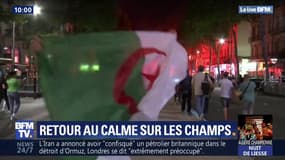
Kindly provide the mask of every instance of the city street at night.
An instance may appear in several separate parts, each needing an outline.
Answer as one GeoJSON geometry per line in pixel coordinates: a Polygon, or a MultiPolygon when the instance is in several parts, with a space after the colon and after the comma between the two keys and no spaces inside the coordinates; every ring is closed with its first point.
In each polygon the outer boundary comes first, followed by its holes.
{"type": "Polygon", "coordinates": [[[285,107],[285,0],[264,1],[248,0],[154,0],[43,0],[2,0],[0,4],[0,159],[32,160],[36,159],[89,160],[189,160],[243,160],[284,159],[285,153],[285,107]]]}
{"type": "MultiPolygon", "coordinates": [[[[280,97],[265,95],[262,93],[257,93],[256,99],[255,110],[254,114],[272,114],[273,118],[274,135],[274,139],[284,139],[285,137],[284,132],[285,134],[285,128],[281,126],[285,120],[285,115],[281,112],[283,112],[285,103],[285,99],[284,97],[280,97]]],[[[220,99],[216,96],[211,102],[210,108],[209,111],[209,115],[208,120],[222,120],[223,114],[223,109],[221,105],[220,99]]],[[[232,120],[237,121],[237,115],[242,113],[242,111],[243,107],[239,104],[232,104],[231,103],[229,112],[231,121],[232,120]]],[[[214,91],[217,93],[219,92],[219,88],[218,88],[214,91]]]]}
{"type": "MultiPolygon", "coordinates": [[[[257,114],[272,114],[273,116],[274,135],[274,139],[285,139],[284,131],[285,133],[285,128],[279,126],[283,126],[283,122],[285,121],[285,114],[281,111],[284,110],[285,98],[283,97],[270,96],[259,93],[256,99],[255,112],[257,114]]],[[[47,109],[45,108],[44,101],[42,98],[36,100],[29,98],[23,98],[22,101],[23,104],[16,119],[26,120],[30,120],[32,119],[36,121],[49,120],[48,113],[47,109]]],[[[180,109],[180,105],[177,105],[172,99],[160,113],[159,119],[163,121],[197,121],[198,119],[194,116],[189,116],[185,113],[181,113],[180,109]]],[[[213,95],[209,109],[209,113],[208,120],[216,120],[218,121],[223,120],[223,112],[218,95],[220,89],[216,88],[213,95]]],[[[0,133],[1,138],[10,138],[10,139],[15,137],[13,126],[11,122],[7,113],[1,112],[1,116],[0,124],[1,128],[0,133]]],[[[181,156],[177,157],[144,157],[138,156],[140,157],[133,157],[132,160],[149,160],[154,158],[161,160],[169,160],[173,159],[178,160],[184,160],[188,159],[199,160],[208,160],[212,159],[214,158],[205,156],[201,157],[185,157],[181,156]]],[[[237,120],[237,115],[241,112],[242,108],[241,106],[233,103],[230,107],[230,120],[237,120]]],[[[230,160],[240,159],[239,157],[216,157],[217,160],[225,160],[232,159],[230,160]]],[[[6,157],[1,157],[0,159],[13,159],[6,157]]],[[[35,158],[31,157],[31,159],[41,159],[39,158],[35,158]]],[[[271,158],[272,160],[279,159],[275,157],[276,158],[271,158]]],[[[22,160],[20,157],[16,159],[22,160]]],[[[44,160],[50,158],[46,157],[44,160]]],[[[244,160],[247,158],[242,158],[244,160]]],[[[283,158],[279,158],[280,160],[283,158]]]]}
{"type": "MultiPolygon", "coordinates": [[[[272,114],[273,116],[274,135],[274,139],[285,139],[285,128],[281,127],[285,119],[285,115],[282,111],[284,110],[285,101],[285,97],[280,97],[265,95],[259,92],[256,98],[255,110],[255,114],[272,114]],[[275,126],[279,126],[278,128],[275,126]]],[[[16,118],[21,120],[23,119],[39,121],[42,120],[49,120],[48,113],[47,109],[45,107],[43,98],[36,99],[28,98],[22,98],[22,105],[19,114],[16,118]]],[[[195,121],[198,119],[194,116],[190,116],[181,113],[180,109],[180,105],[176,104],[172,99],[163,109],[160,114],[160,120],[168,120],[191,121],[195,121]]],[[[219,88],[216,88],[213,96],[210,103],[209,110],[208,120],[216,120],[218,121],[223,120],[223,109],[221,105],[220,100],[218,96],[219,88]]],[[[1,112],[0,129],[0,136],[8,138],[14,138],[13,128],[11,130],[11,122],[9,119],[9,114],[6,112],[1,112]]],[[[232,104],[230,107],[230,119],[235,121],[237,120],[237,116],[242,110],[242,106],[237,104],[232,104]]]]}

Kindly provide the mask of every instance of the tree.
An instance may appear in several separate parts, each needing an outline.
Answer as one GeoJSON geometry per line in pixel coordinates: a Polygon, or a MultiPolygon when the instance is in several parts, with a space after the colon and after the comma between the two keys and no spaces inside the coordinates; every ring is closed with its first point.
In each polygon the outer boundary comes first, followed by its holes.
{"type": "MultiPolygon", "coordinates": [[[[140,1],[126,0],[112,0],[100,1],[88,0],[84,1],[76,0],[60,0],[50,0],[48,1],[41,1],[44,7],[45,16],[45,20],[37,21],[36,25],[30,25],[30,27],[37,27],[30,30],[36,30],[40,31],[45,30],[49,33],[50,29],[59,29],[59,25],[63,24],[66,22],[72,22],[75,26],[75,30],[78,32],[108,31],[117,29],[146,30],[159,30],[166,31],[170,29],[175,29],[178,31],[179,39],[186,47],[194,46],[203,40],[212,41],[219,37],[226,37],[230,28],[235,24],[242,20],[247,20],[249,16],[238,15],[238,5],[252,5],[273,4],[277,1],[260,0],[262,1],[250,0],[240,0],[234,1],[222,0],[218,2],[215,0],[204,0],[202,6],[200,0],[178,0],[180,1],[172,0],[157,1],[149,0],[140,1]],[[122,23],[122,18],[124,22],[122,23]]],[[[235,49],[235,57],[237,61],[238,57],[237,49],[235,49]]],[[[236,37],[236,32],[231,33],[236,37]]],[[[236,48],[236,40],[234,40],[235,45],[236,48]]],[[[213,42],[209,43],[213,46],[213,42]]],[[[237,66],[237,73],[239,72],[237,66]]],[[[238,65],[238,61],[235,63],[238,65]]],[[[17,1],[18,4],[20,0],[17,1]]],[[[9,20],[10,18],[5,18],[9,20]]]]}
{"type": "Polygon", "coordinates": [[[0,17],[1,21],[4,22],[15,21],[19,23],[25,23],[27,18],[27,16],[26,15],[22,15],[12,14],[12,6],[17,5],[27,5],[28,3],[27,1],[15,0],[7,0],[7,1],[0,3],[0,8],[1,12],[0,17]]]}
{"type": "MultiPolygon", "coordinates": [[[[201,1],[189,1],[187,5],[187,11],[184,22],[181,27],[181,41],[187,46],[194,46],[199,43],[203,40],[207,42],[208,46],[214,50],[210,49],[210,53],[209,58],[210,58],[209,71],[212,64],[212,52],[216,53],[218,64],[218,77],[220,77],[219,66],[219,62],[220,56],[219,58],[220,46],[216,46],[217,39],[221,37],[227,37],[229,33],[229,29],[235,24],[239,22],[242,18],[242,16],[237,14],[237,7],[238,2],[234,1],[224,1],[221,3],[217,3],[217,1],[211,0],[204,0],[203,3],[203,7],[196,7],[201,5],[201,1]]],[[[237,54],[236,55],[235,59],[238,59],[237,54]]]]}
{"type": "Polygon", "coordinates": [[[89,32],[108,31],[116,29],[117,24],[118,20],[118,17],[116,17],[116,11],[117,1],[115,0],[109,0],[99,1],[89,0],[83,1],[75,0],[73,1],[67,1],[65,2],[66,8],[64,12],[64,18],[63,18],[65,22],[70,22],[74,24],[77,32],[89,32]]]}
{"type": "MultiPolygon", "coordinates": [[[[239,5],[268,5],[272,4],[274,5],[279,2],[276,0],[271,1],[265,0],[258,1],[252,0],[245,1],[241,0],[233,1],[228,1],[226,0],[217,2],[213,0],[203,0],[203,7],[196,7],[201,5],[201,1],[188,1],[187,7],[187,11],[185,18],[181,27],[181,41],[188,46],[195,46],[195,44],[199,43],[203,40],[207,40],[211,43],[208,44],[214,48],[214,43],[212,43],[216,38],[222,36],[226,37],[230,28],[231,28],[242,20],[248,20],[256,16],[252,15],[240,15],[237,10],[239,5]]],[[[237,34],[235,30],[232,30],[231,32],[234,38],[233,40],[236,63],[236,75],[240,74],[239,73],[239,60],[237,48],[237,34]]],[[[263,57],[267,57],[265,54],[263,57]]],[[[211,60],[211,54],[210,57],[211,60]]]]}
{"type": "Polygon", "coordinates": [[[17,4],[18,5],[23,5],[27,4],[27,1],[19,1],[16,0],[12,1],[7,1],[7,3],[0,3],[0,9],[2,13],[0,15],[0,22],[9,23],[15,22],[17,24],[22,25],[26,23],[27,23],[28,17],[27,15],[22,15],[12,14],[11,11],[12,6],[17,4]]]}

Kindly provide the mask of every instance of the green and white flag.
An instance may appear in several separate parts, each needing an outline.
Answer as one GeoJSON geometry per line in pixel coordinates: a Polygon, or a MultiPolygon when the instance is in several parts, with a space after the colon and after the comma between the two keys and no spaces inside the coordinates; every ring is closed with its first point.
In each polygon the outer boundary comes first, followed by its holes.
{"type": "Polygon", "coordinates": [[[187,54],[184,48],[177,42],[176,35],[171,33],[157,32],[109,32],[105,33],[99,33],[76,35],[61,37],[52,37],[44,38],[44,49],[40,56],[40,79],[43,92],[51,118],[55,120],[127,120],[132,119],[153,120],[157,120],[160,111],[173,95],[176,83],[183,79],[186,73],[187,65],[187,54]]]}
{"type": "Polygon", "coordinates": [[[43,39],[44,49],[40,55],[40,79],[43,92],[50,115],[53,120],[127,120],[131,119],[136,120],[157,120],[160,111],[173,95],[176,83],[183,79],[186,73],[187,65],[187,55],[186,51],[177,41],[176,34],[161,32],[107,32],[105,33],[100,33],[73,35],[62,37],[46,37],[43,39]]]}

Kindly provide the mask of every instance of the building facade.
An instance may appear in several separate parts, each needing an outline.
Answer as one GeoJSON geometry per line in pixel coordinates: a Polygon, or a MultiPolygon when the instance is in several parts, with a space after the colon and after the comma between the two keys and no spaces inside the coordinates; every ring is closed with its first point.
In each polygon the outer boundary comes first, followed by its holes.
{"type": "Polygon", "coordinates": [[[281,80],[285,75],[284,70],[285,72],[285,4],[284,2],[274,7],[274,14],[270,15],[263,15],[257,18],[251,22],[251,35],[249,39],[251,46],[251,56],[252,60],[257,62],[256,72],[258,76],[264,76],[265,72],[265,67],[264,63],[267,61],[269,68],[270,80],[281,80]]]}

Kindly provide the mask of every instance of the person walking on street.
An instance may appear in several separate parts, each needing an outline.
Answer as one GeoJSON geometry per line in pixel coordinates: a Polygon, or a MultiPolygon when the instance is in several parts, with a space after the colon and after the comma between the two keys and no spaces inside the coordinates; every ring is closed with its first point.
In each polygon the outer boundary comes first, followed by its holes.
{"type": "Polygon", "coordinates": [[[211,88],[213,85],[213,84],[210,78],[203,73],[204,69],[204,66],[199,66],[198,69],[198,73],[194,75],[193,79],[192,80],[192,85],[194,89],[194,92],[196,109],[198,113],[199,119],[202,120],[204,119],[204,114],[205,100],[206,96],[208,96],[210,92],[211,88]]]}
{"type": "Polygon", "coordinates": [[[215,82],[215,79],[207,73],[205,73],[207,77],[208,75],[211,80],[213,84],[210,91],[209,96],[208,94],[205,98],[205,103],[203,113],[205,118],[207,118],[209,108],[210,98],[211,100],[211,95],[213,92],[215,88],[214,86],[215,82]]]}
{"type": "Polygon", "coordinates": [[[243,82],[243,78],[242,75],[239,74],[237,82],[237,85],[239,85],[243,82]]]}
{"type": "Polygon", "coordinates": [[[1,87],[0,92],[1,92],[0,95],[1,93],[0,98],[0,102],[4,102],[3,103],[2,106],[3,104],[2,112],[3,110],[4,112],[6,105],[9,112],[10,110],[10,108],[9,101],[7,93],[8,85],[6,81],[6,79],[4,76],[3,78],[0,83],[1,83],[0,86],[1,84],[0,89],[1,87]]]}
{"type": "Polygon", "coordinates": [[[21,84],[19,79],[17,79],[16,73],[17,72],[14,71],[10,72],[9,77],[7,80],[8,87],[7,92],[9,100],[9,102],[11,110],[11,115],[10,120],[13,120],[20,107],[20,97],[18,92],[20,88],[20,84],[21,84]]]}
{"type": "Polygon", "coordinates": [[[191,102],[192,92],[191,81],[192,79],[188,72],[188,69],[187,71],[186,76],[181,82],[181,86],[180,84],[181,88],[182,94],[181,111],[184,112],[185,112],[186,105],[187,105],[187,109],[186,111],[190,116],[191,112],[191,102]]]}
{"type": "Polygon", "coordinates": [[[224,109],[223,108],[224,112],[224,120],[228,120],[228,109],[230,104],[230,100],[232,95],[232,93],[234,86],[231,80],[229,80],[228,75],[228,74],[226,71],[223,76],[223,78],[220,82],[221,90],[220,94],[222,105],[224,109]]]}
{"type": "Polygon", "coordinates": [[[243,110],[243,114],[248,114],[252,115],[254,112],[255,95],[255,90],[256,86],[255,83],[254,83],[250,81],[250,77],[247,75],[245,75],[244,78],[243,82],[241,83],[239,88],[242,93],[240,97],[243,103],[244,108],[243,110]]]}
{"type": "Polygon", "coordinates": [[[181,80],[177,85],[176,83],[175,90],[174,100],[176,104],[181,104],[181,101],[182,97],[181,99],[182,93],[181,81],[182,82],[181,80]]]}

